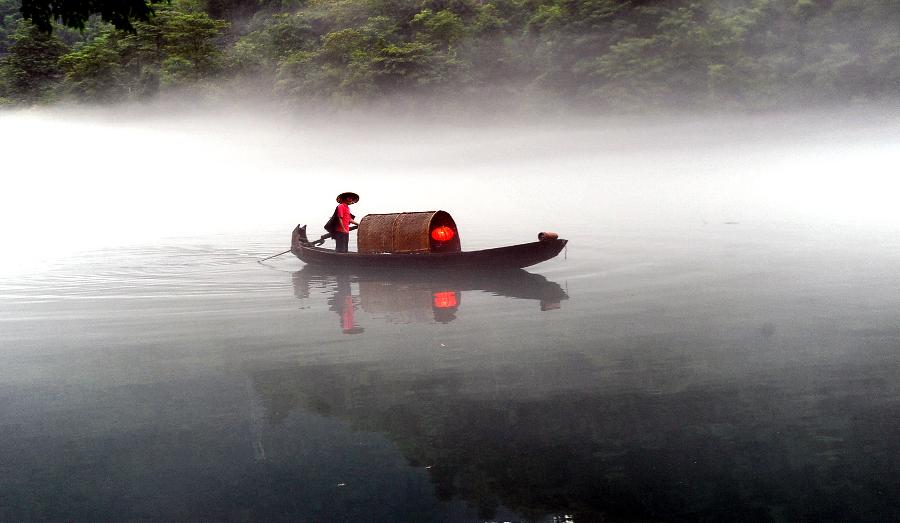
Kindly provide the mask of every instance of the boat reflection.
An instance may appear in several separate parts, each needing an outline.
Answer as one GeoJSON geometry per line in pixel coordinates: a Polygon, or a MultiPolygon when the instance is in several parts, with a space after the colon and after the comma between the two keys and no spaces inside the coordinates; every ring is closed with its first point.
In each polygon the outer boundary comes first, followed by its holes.
{"type": "Polygon", "coordinates": [[[566,292],[557,284],[540,275],[521,270],[494,272],[446,272],[438,274],[425,271],[378,270],[330,269],[307,265],[292,276],[295,297],[306,300],[314,288],[331,294],[327,297],[328,308],[338,314],[343,332],[347,334],[357,334],[365,331],[358,323],[355,313],[359,310],[392,323],[430,322],[448,323],[456,319],[464,291],[480,291],[503,297],[538,301],[541,311],[559,309],[562,301],[568,298],[566,292]]]}

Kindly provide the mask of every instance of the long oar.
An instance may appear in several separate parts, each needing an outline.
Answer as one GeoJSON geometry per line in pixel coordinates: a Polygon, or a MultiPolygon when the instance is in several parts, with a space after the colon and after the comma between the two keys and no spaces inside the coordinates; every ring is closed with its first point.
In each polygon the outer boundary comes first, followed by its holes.
{"type": "MultiPolygon", "coordinates": [[[[332,234],[328,234],[322,235],[319,239],[314,242],[311,242],[311,245],[315,246],[323,244],[327,239],[332,238],[332,234]]],[[[291,248],[287,250],[282,252],[265,258],[257,261],[260,263],[269,259],[291,252],[291,248]]],[[[359,227],[354,225],[349,228],[350,231],[357,229],[359,227]]]]}
{"type": "Polygon", "coordinates": [[[269,259],[291,252],[291,250],[290,249],[285,251],[268,257],[257,261],[260,263],[269,259]]]}

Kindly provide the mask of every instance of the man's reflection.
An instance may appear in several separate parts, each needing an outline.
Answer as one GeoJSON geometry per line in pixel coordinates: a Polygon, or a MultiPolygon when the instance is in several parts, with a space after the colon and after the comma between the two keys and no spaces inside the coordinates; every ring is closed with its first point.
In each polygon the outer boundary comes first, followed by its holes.
{"type": "Polygon", "coordinates": [[[354,298],[352,292],[350,276],[347,274],[339,274],[335,276],[336,282],[334,293],[326,300],[329,305],[329,309],[338,313],[342,330],[344,334],[358,334],[364,332],[364,328],[356,324],[355,317],[355,309],[354,298]]]}

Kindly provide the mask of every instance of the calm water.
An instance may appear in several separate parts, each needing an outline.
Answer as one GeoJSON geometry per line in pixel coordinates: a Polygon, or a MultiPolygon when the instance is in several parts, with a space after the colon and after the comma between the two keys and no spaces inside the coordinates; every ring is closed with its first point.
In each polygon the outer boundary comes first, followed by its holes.
{"type": "MultiPolygon", "coordinates": [[[[290,229],[238,236],[216,236],[78,253],[43,270],[0,279],[0,520],[168,520],[419,521],[776,520],[885,521],[900,518],[900,244],[895,234],[866,234],[823,226],[789,227],[720,222],[648,229],[570,225],[568,252],[526,271],[484,275],[360,274],[312,270],[288,254],[259,265],[256,260],[286,248],[290,229]]],[[[500,228],[467,228],[463,248],[499,245],[519,228],[510,223],[500,228]]]]}

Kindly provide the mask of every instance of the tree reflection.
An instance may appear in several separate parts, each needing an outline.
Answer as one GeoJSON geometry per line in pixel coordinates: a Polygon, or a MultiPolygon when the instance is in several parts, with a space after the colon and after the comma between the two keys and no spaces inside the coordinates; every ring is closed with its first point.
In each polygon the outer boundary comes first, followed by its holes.
{"type": "Polygon", "coordinates": [[[412,466],[426,466],[439,499],[465,499],[487,520],[503,505],[533,520],[597,521],[602,520],[822,520],[883,519],[900,509],[900,485],[895,472],[900,463],[895,420],[900,418],[898,403],[870,404],[870,384],[845,382],[838,375],[830,378],[834,391],[809,390],[788,372],[771,376],[767,382],[742,381],[661,391],[611,388],[601,369],[586,359],[570,353],[543,370],[553,383],[537,384],[528,369],[506,369],[500,390],[485,385],[498,379],[495,371],[473,368],[420,375],[359,364],[344,364],[255,370],[251,379],[266,408],[266,419],[275,424],[294,408],[351,421],[355,429],[388,434],[412,466]],[[812,417],[803,413],[816,412],[825,400],[829,415],[812,417]]]}

